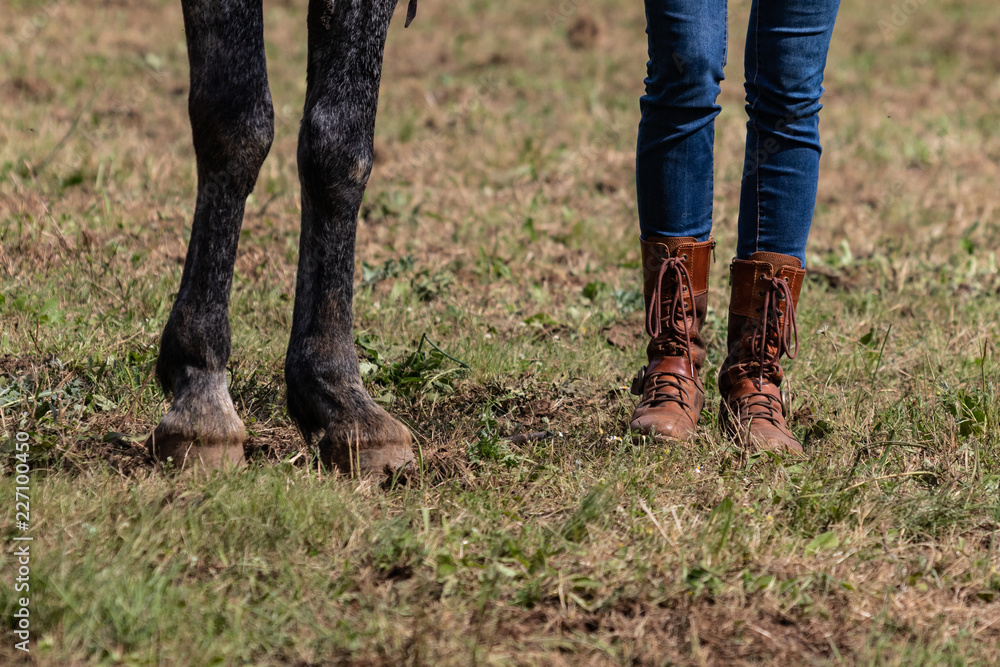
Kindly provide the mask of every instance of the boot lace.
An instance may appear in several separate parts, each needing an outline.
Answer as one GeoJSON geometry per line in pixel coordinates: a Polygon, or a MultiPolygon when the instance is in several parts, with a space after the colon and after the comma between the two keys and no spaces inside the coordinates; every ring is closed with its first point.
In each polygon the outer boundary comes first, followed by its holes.
{"type": "Polygon", "coordinates": [[[694,372],[691,332],[691,324],[689,320],[685,292],[693,298],[694,294],[693,283],[683,259],[678,257],[670,257],[661,264],[653,291],[651,308],[647,314],[646,329],[648,335],[655,339],[663,333],[662,323],[664,319],[662,312],[663,303],[662,294],[665,284],[672,283],[676,285],[667,310],[667,319],[672,342],[684,344],[685,355],[688,360],[692,376],[694,372]]]}
{"type": "Polygon", "coordinates": [[[791,359],[796,358],[799,348],[796,319],[791,289],[786,281],[777,277],[767,279],[768,287],[765,291],[762,313],[753,336],[750,351],[750,361],[759,366],[759,381],[762,385],[765,374],[777,374],[779,358],[784,355],[791,359]],[[784,316],[781,311],[782,303],[786,304],[784,316]]]}
{"type": "MultiPolygon", "coordinates": [[[[772,377],[779,372],[778,363],[782,354],[791,359],[796,358],[799,348],[796,320],[791,288],[784,279],[774,277],[766,279],[767,283],[761,315],[751,339],[749,362],[758,366],[759,372],[757,387],[762,389],[765,376],[772,377]],[[785,303],[785,314],[781,312],[781,303],[785,303]]],[[[754,418],[768,421],[777,427],[785,429],[781,400],[772,393],[757,391],[743,396],[740,401],[745,412],[754,418]]]]}
{"type": "Polygon", "coordinates": [[[631,386],[631,393],[637,396],[642,396],[648,379],[649,398],[639,405],[661,405],[665,403],[672,402],[685,406],[690,404],[689,392],[682,384],[677,376],[669,372],[654,372],[647,374],[647,366],[642,366],[631,386]]]}
{"type": "Polygon", "coordinates": [[[743,417],[768,421],[774,426],[788,432],[783,415],[783,407],[779,398],[765,392],[753,392],[739,398],[737,402],[738,408],[734,410],[743,417]]]}
{"type": "MultiPolygon", "coordinates": [[[[671,344],[683,346],[692,377],[694,372],[691,330],[685,293],[693,298],[693,282],[682,257],[670,257],[661,263],[656,280],[646,321],[646,333],[655,339],[668,332],[671,344]],[[671,283],[676,286],[667,306],[666,318],[664,318],[662,292],[671,283]],[[667,331],[662,326],[664,319],[669,323],[667,331]]],[[[647,375],[647,367],[643,365],[633,382],[630,392],[641,397],[648,390],[648,398],[644,403],[655,405],[672,402],[685,406],[690,402],[688,391],[683,385],[681,379],[672,373],[655,371],[647,375]],[[645,386],[648,379],[649,387],[645,386]]]]}

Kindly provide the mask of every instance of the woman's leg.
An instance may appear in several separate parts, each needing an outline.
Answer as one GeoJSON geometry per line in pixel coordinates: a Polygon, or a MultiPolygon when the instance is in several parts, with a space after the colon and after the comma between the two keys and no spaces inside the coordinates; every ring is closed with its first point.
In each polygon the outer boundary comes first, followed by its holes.
{"type": "Polygon", "coordinates": [[[728,333],[728,355],[720,370],[719,387],[722,400],[719,419],[724,432],[749,448],[803,452],[787,425],[779,388],[784,374],[779,362],[782,356],[794,357],[798,347],[795,312],[804,275],[805,248],[815,206],[820,152],[818,121],[824,67],[840,0],[753,0],[746,49],[746,81],[748,122],[747,143],[741,197],[737,254],[730,267],[731,294],[728,333]]]}
{"type": "Polygon", "coordinates": [[[840,0],[754,0],[751,11],[745,55],[747,138],[740,207],[737,258],[745,259],[758,250],[794,256],[805,266],[805,248],[815,206],[820,155],[819,120],[820,101],[825,64],[840,0]]]}
{"type": "Polygon", "coordinates": [[[705,359],[705,344],[699,332],[706,316],[710,259],[714,243],[710,238],[712,224],[714,119],[720,110],[716,103],[726,55],[726,0],[646,0],[647,26],[650,58],[637,147],[637,183],[647,332],[651,339],[647,347],[647,362],[633,382],[632,392],[641,397],[630,426],[635,431],[683,440],[693,437],[704,401],[704,389],[699,376],[705,359]]]}
{"type": "Polygon", "coordinates": [[[688,237],[707,242],[712,228],[714,119],[721,109],[716,103],[723,75],[727,44],[726,0],[645,0],[649,60],[647,64],[646,93],[640,100],[641,115],[636,160],[638,207],[641,237],[647,239],[655,235],[688,237]]]}

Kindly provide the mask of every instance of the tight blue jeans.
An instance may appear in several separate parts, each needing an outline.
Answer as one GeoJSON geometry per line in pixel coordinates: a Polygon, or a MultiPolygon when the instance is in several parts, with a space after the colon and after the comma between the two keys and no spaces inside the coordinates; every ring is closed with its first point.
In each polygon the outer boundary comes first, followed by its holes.
{"type": "MultiPolygon", "coordinates": [[[[825,64],[840,0],[752,0],[745,54],[745,84],[748,120],[738,226],[737,258],[745,259],[758,250],[796,256],[805,266],[805,249],[815,207],[820,152],[818,116],[825,64]]],[[[722,108],[716,104],[726,60],[728,29],[726,0],[645,0],[649,56],[638,136],[636,166],[640,235],[645,239],[656,236],[685,236],[707,241],[712,228],[714,119],[722,108]]]]}

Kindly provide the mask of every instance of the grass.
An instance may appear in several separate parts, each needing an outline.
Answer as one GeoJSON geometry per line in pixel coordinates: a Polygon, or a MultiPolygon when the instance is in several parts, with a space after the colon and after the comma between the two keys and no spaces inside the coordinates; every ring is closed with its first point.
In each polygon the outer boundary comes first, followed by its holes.
{"type": "MultiPolygon", "coordinates": [[[[696,443],[666,447],[626,435],[634,400],[624,389],[644,357],[633,176],[634,141],[645,62],[642,7],[616,0],[544,6],[526,2],[423,3],[414,26],[390,30],[372,177],[359,221],[356,317],[358,349],[371,393],[410,425],[422,454],[419,470],[385,489],[317,471],[285,412],[281,372],[293,298],[299,217],[294,149],[304,85],[304,2],[275,2],[264,7],[277,137],[248,206],[233,288],[230,387],[250,434],[252,464],[233,474],[173,479],[154,472],[140,444],[167,407],[152,377],[158,339],[179,281],[193,207],[194,162],[185,112],[187,69],[180,12],[174,2],[19,2],[2,37],[0,135],[0,498],[14,498],[14,432],[28,431],[32,442],[32,660],[38,664],[721,664],[748,663],[920,665],[993,663],[1000,638],[1000,426],[996,196],[1000,145],[995,2],[915,3],[911,11],[844,0],[827,71],[820,192],[799,316],[802,354],[787,365],[793,429],[806,443],[807,461],[744,455],[717,436],[715,373],[723,357],[727,260],[734,247],[743,128],[740,65],[747,3],[732,3],[730,62],[717,129],[716,263],[708,319],[708,404],[696,443]],[[599,27],[596,41],[568,39],[581,16],[599,27]]],[[[17,533],[11,499],[0,517],[5,544],[17,533]]],[[[12,619],[14,591],[0,586],[2,618],[12,619]]],[[[0,569],[11,582],[16,561],[5,548],[0,569]]],[[[19,657],[8,634],[0,662],[19,657]]]]}

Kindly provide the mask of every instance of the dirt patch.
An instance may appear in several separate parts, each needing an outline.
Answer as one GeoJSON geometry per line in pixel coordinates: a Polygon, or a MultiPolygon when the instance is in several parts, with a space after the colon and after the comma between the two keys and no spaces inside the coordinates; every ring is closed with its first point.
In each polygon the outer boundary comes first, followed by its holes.
{"type": "Polygon", "coordinates": [[[272,426],[254,425],[244,444],[245,455],[248,461],[262,460],[271,463],[289,461],[296,465],[307,465],[313,460],[313,454],[302,438],[297,429],[290,425],[276,425],[272,426]]]}
{"type": "Polygon", "coordinates": [[[28,375],[33,375],[39,368],[47,364],[42,355],[11,355],[8,354],[0,356],[0,374],[7,375],[13,377],[28,375]]]}
{"type": "Polygon", "coordinates": [[[543,637],[552,642],[557,636],[570,640],[599,637],[617,653],[629,656],[633,665],[692,664],[725,665],[744,665],[770,663],[802,664],[831,658],[837,653],[851,656],[857,637],[852,637],[852,623],[845,624],[842,618],[822,619],[790,616],[755,600],[745,602],[700,599],[692,603],[667,603],[663,606],[651,605],[648,601],[622,599],[608,609],[593,613],[561,608],[558,600],[547,600],[530,610],[506,609],[498,613],[493,639],[495,646],[511,641],[529,646],[543,637]]]}
{"type": "Polygon", "coordinates": [[[597,44],[601,33],[599,25],[595,19],[587,15],[581,15],[574,20],[567,30],[567,38],[572,48],[580,50],[594,48],[597,44]]]}
{"type": "Polygon", "coordinates": [[[99,460],[124,477],[130,477],[142,473],[146,473],[155,469],[155,461],[143,444],[114,437],[108,440],[95,441],[84,448],[94,460],[99,460]]]}
{"type": "Polygon", "coordinates": [[[6,97],[18,97],[33,102],[43,102],[51,99],[53,92],[52,86],[43,79],[32,77],[23,77],[17,76],[5,82],[0,88],[6,97]]]}

